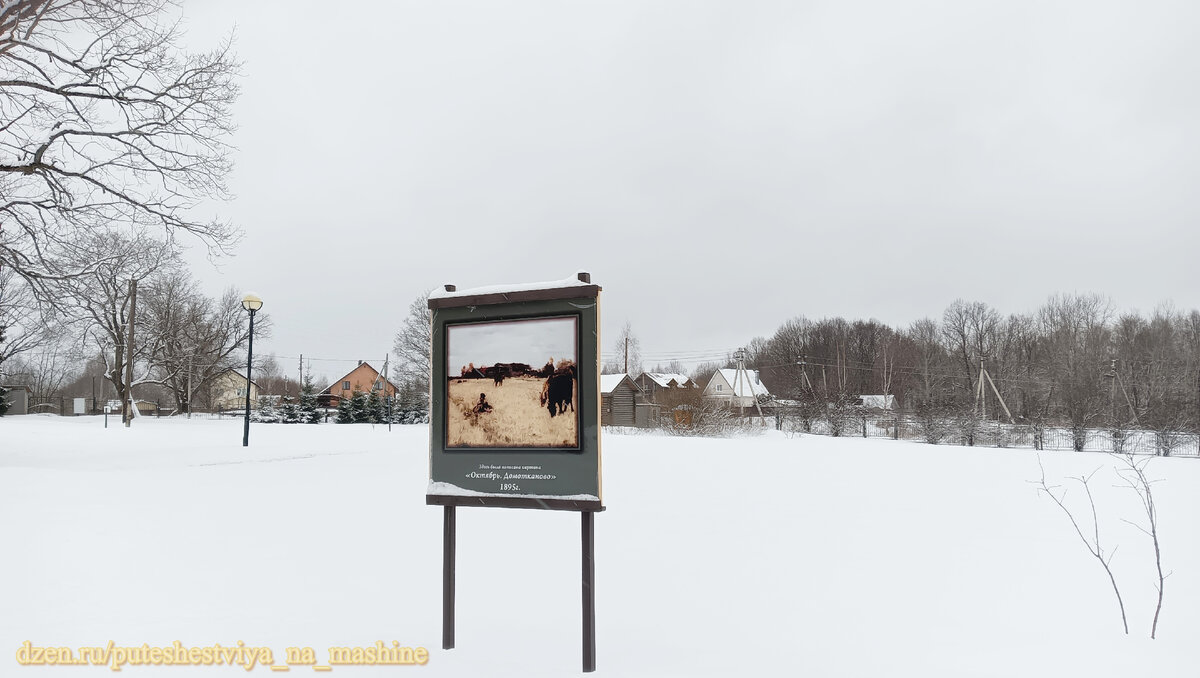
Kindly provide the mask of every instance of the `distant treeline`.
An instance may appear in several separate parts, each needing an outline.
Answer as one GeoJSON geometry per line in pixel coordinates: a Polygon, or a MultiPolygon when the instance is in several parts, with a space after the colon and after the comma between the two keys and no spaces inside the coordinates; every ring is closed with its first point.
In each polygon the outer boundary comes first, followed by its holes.
{"type": "MultiPolygon", "coordinates": [[[[1200,431],[1200,310],[1178,311],[1164,304],[1147,316],[1135,312],[1117,313],[1109,300],[1096,294],[1054,296],[1034,312],[1004,316],[985,303],[957,300],[946,309],[940,320],[925,318],[899,330],[873,320],[809,319],[799,317],[786,321],[770,338],[756,337],[747,347],[747,367],[757,369],[774,396],[802,403],[837,403],[852,395],[892,393],[909,412],[956,416],[975,411],[982,365],[1017,422],[1064,425],[1077,429],[1101,427],[1185,431],[1200,431]]],[[[1005,417],[987,378],[984,386],[988,418],[1005,417]]]]}

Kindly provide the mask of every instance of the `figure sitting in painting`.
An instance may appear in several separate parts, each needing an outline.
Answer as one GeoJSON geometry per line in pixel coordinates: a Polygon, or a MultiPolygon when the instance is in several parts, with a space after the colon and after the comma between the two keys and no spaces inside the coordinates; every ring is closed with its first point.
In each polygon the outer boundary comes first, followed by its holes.
{"type": "Polygon", "coordinates": [[[479,400],[473,411],[475,414],[489,412],[493,410],[492,406],[487,402],[485,394],[481,392],[479,400]]]}

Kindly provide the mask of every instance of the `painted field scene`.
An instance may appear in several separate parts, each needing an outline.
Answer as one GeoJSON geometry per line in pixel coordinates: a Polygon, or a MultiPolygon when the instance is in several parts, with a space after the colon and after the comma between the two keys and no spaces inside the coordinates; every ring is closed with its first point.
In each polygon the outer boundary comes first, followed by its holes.
{"type": "Polygon", "coordinates": [[[577,321],[574,316],[452,325],[447,327],[446,443],[447,447],[544,448],[577,448],[579,443],[577,369],[576,365],[577,321]]]}
{"type": "Polygon", "coordinates": [[[447,413],[448,427],[447,444],[452,447],[578,447],[578,418],[569,405],[564,413],[551,417],[547,408],[541,405],[541,397],[545,379],[518,376],[504,380],[502,385],[497,385],[492,381],[455,379],[449,384],[447,413]],[[490,407],[481,413],[478,406],[482,394],[490,407]]]}

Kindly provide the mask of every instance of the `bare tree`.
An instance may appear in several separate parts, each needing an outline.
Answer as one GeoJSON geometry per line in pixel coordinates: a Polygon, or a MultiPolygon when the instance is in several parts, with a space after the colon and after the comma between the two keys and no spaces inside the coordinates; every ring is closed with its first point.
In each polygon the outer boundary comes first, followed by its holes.
{"type": "MultiPolygon", "coordinates": [[[[255,355],[255,362],[254,369],[255,381],[262,396],[298,396],[302,385],[293,377],[281,368],[275,354],[271,353],[261,357],[255,355]]],[[[256,315],[256,336],[258,333],[258,321],[256,315]]]]}
{"type": "Polygon", "coordinates": [[[728,362],[708,361],[700,364],[696,366],[687,374],[690,379],[700,385],[701,389],[706,387],[716,371],[729,366],[728,362]]]}
{"type": "Polygon", "coordinates": [[[77,336],[73,336],[64,325],[56,324],[40,332],[36,349],[19,355],[6,363],[4,372],[8,379],[30,388],[34,399],[44,400],[64,395],[63,389],[78,372],[85,361],[82,348],[77,336]]]}
{"type": "Polygon", "coordinates": [[[24,280],[17,276],[13,270],[0,268],[0,370],[6,361],[38,346],[43,339],[49,324],[40,311],[31,289],[24,280]]]}
{"type": "MultiPolygon", "coordinates": [[[[248,320],[242,307],[239,294],[232,288],[226,290],[218,300],[204,295],[195,281],[184,271],[176,271],[172,275],[155,277],[138,306],[142,308],[143,330],[152,340],[155,351],[149,358],[153,368],[146,380],[160,384],[170,391],[179,410],[188,409],[198,393],[203,393],[208,384],[219,374],[239,365],[234,355],[246,346],[248,339],[248,320]]],[[[270,336],[271,326],[270,316],[260,311],[255,318],[255,335],[260,338],[270,336]]]]}
{"type": "Polygon", "coordinates": [[[432,338],[432,313],[428,306],[429,291],[411,301],[403,326],[396,336],[393,347],[396,359],[393,374],[400,388],[400,409],[428,411],[429,403],[432,338]]]}
{"type": "Polygon", "coordinates": [[[90,236],[119,224],[134,230],[149,229],[168,239],[185,232],[199,236],[215,254],[225,252],[236,243],[238,232],[225,222],[200,222],[193,211],[203,200],[227,198],[226,177],[232,167],[227,139],[233,129],[231,107],[237,95],[237,67],[226,43],[211,52],[191,55],[180,46],[181,32],[170,0],[30,0],[0,3],[0,197],[0,266],[9,266],[40,289],[45,281],[94,271],[106,260],[87,257],[98,252],[79,248],[90,236]]]}
{"type": "Polygon", "coordinates": [[[996,333],[1000,322],[1000,314],[982,302],[967,302],[958,298],[947,308],[943,315],[942,331],[947,347],[955,356],[955,360],[963,370],[962,385],[968,390],[973,382],[980,357],[994,354],[996,333]]]}
{"type": "MultiPolygon", "coordinates": [[[[64,312],[81,327],[86,337],[94,343],[106,360],[106,377],[113,385],[120,400],[129,402],[132,387],[139,383],[162,382],[153,376],[153,357],[163,353],[163,335],[136,331],[140,324],[145,331],[145,324],[131,315],[130,282],[145,285],[165,269],[178,266],[178,253],[173,244],[139,233],[128,235],[118,232],[96,232],[88,234],[77,246],[74,262],[81,264],[93,262],[90,274],[49,281],[64,306],[64,312]],[[132,357],[126,349],[129,325],[132,321],[135,325],[134,351],[132,357]],[[131,360],[136,370],[131,383],[126,379],[126,366],[131,360]]],[[[141,304],[142,318],[147,305],[141,304]]]]}
{"type": "Polygon", "coordinates": [[[915,372],[916,380],[914,391],[916,396],[914,405],[922,405],[931,415],[943,399],[945,372],[943,368],[944,352],[939,341],[940,330],[936,321],[928,318],[924,318],[913,323],[908,330],[908,335],[914,346],[916,358],[915,372]]]}
{"type": "Polygon", "coordinates": [[[687,370],[683,363],[677,359],[674,359],[665,364],[659,363],[655,364],[651,371],[657,373],[686,375],[687,370]]]}
{"type": "Polygon", "coordinates": [[[1072,434],[1074,448],[1078,451],[1084,449],[1089,435],[1089,429],[1099,419],[1103,400],[1100,389],[1102,370],[1108,367],[1107,355],[1110,338],[1109,323],[1112,314],[1111,301],[1098,295],[1054,295],[1039,311],[1038,320],[1049,348],[1050,378],[1059,403],[1059,411],[1066,420],[1072,434]]]}
{"type": "Polygon", "coordinates": [[[609,357],[604,362],[602,371],[606,374],[620,374],[625,373],[635,376],[644,371],[642,361],[640,347],[640,341],[634,333],[630,322],[626,321],[622,328],[613,341],[609,357]]]}

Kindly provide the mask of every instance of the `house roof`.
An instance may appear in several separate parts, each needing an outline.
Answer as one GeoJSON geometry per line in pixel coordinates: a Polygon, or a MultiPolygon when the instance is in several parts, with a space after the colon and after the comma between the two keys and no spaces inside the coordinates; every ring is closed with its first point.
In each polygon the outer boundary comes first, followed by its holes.
{"type": "MultiPolygon", "coordinates": [[[[246,379],[246,375],[240,372],[240,370],[232,368],[228,368],[226,372],[232,372],[237,376],[244,380],[246,379]]],[[[253,386],[258,387],[258,385],[255,381],[251,379],[250,382],[253,386]]]]}
{"type": "Polygon", "coordinates": [[[719,374],[729,385],[732,390],[737,391],[733,394],[738,397],[755,397],[761,395],[771,395],[760,379],[758,370],[745,370],[747,378],[742,378],[738,384],[737,369],[719,369],[715,375],[719,374]]]}
{"type": "Polygon", "coordinates": [[[862,395],[858,397],[862,400],[862,405],[866,408],[888,410],[894,409],[895,405],[895,395],[862,395]]]}
{"type": "Polygon", "coordinates": [[[383,377],[386,382],[391,384],[392,388],[398,391],[399,387],[384,376],[366,361],[362,361],[354,368],[338,379],[333,381],[319,393],[326,395],[330,394],[333,386],[339,384],[360,368],[365,366],[375,373],[376,378],[383,377]]]}
{"type": "Polygon", "coordinates": [[[660,373],[644,372],[641,376],[646,377],[653,381],[658,385],[662,387],[668,387],[672,379],[676,384],[681,386],[686,384],[691,380],[685,375],[674,373],[660,373]]]}
{"type": "Polygon", "coordinates": [[[638,391],[638,387],[628,375],[623,374],[608,374],[600,376],[600,390],[602,394],[612,393],[617,386],[624,380],[629,379],[631,386],[638,391]]]}

